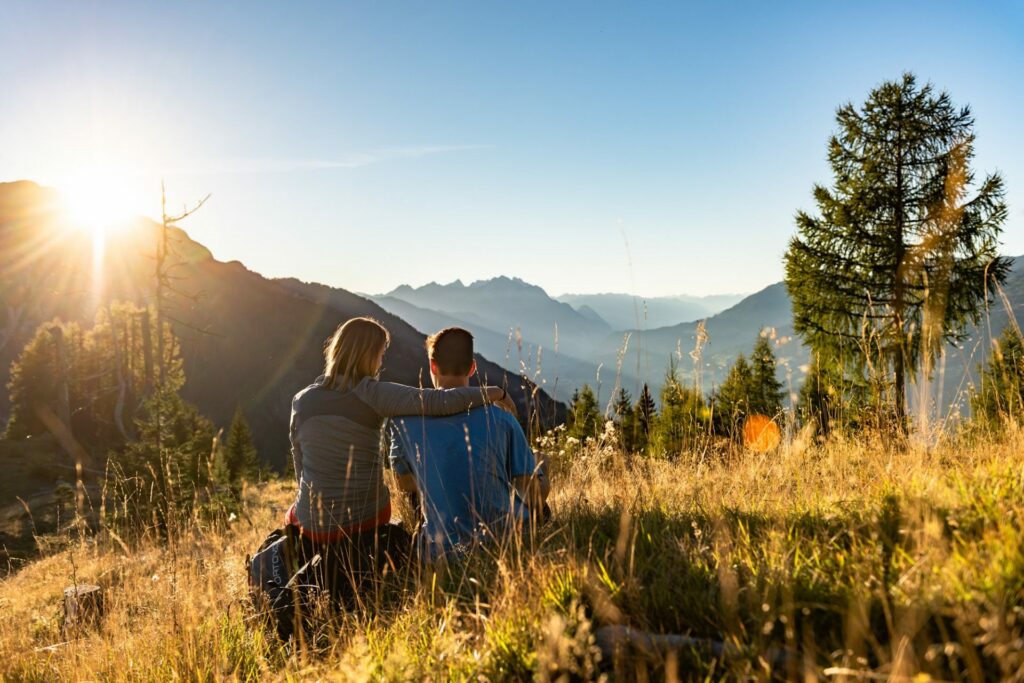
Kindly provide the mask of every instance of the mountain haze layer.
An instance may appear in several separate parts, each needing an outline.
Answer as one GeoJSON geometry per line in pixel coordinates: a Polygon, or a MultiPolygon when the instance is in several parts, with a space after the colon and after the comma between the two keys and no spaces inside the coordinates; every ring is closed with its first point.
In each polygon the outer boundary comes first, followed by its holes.
{"type": "Polygon", "coordinates": [[[598,294],[565,294],[554,298],[572,306],[582,313],[587,308],[617,330],[665,327],[706,318],[736,304],[746,296],[741,294],[712,295],[700,297],[686,295],[655,297],[642,297],[619,293],[602,293],[598,294]]]}
{"type": "Polygon", "coordinates": [[[523,372],[563,398],[583,383],[596,384],[599,364],[591,361],[595,344],[611,333],[613,328],[591,309],[577,310],[569,304],[551,299],[543,289],[517,278],[499,277],[466,285],[459,281],[444,285],[433,283],[415,288],[404,284],[386,294],[372,297],[375,302],[390,312],[405,319],[422,332],[431,333],[448,326],[460,326],[469,329],[475,336],[477,349],[513,372],[523,372]]]}

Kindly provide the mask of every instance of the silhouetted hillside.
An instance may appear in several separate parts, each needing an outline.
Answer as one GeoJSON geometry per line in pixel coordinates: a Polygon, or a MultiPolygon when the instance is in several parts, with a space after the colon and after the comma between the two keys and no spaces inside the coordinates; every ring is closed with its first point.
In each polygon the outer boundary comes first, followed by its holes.
{"type": "MultiPolygon", "coordinates": [[[[287,425],[291,396],[320,373],[323,343],[339,322],[353,316],[370,314],[383,322],[394,338],[385,361],[384,378],[414,384],[427,377],[422,333],[367,299],[336,289],[289,285],[262,277],[237,262],[225,263],[215,260],[206,248],[190,239],[183,230],[174,231],[171,246],[179,265],[174,271],[176,295],[169,302],[169,316],[180,339],[187,380],[182,393],[218,424],[226,426],[237,404],[241,405],[252,427],[262,457],[279,468],[287,462],[287,425]]],[[[91,321],[97,307],[115,299],[149,304],[153,290],[153,254],[159,227],[149,220],[138,220],[128,232],[109,238],[101,269],[94,275],[91,236],[64,224],[53,192],[28,182],[0,184],[0,302],[4,316],[0,330],[0,384],[6,384],[11,364],[39,324],[56,316],[66,320],[91,321]]],[[[526,405],[520,379],[481,359],[480,371],[492,384],[505,381],[521,406],[526,405]]],[[[560,416],[562,409],[541,391],[538,412],[547,422],[560,416]]],[[[4,390],[0,399],[0,417],[6,418],[9,398],[4,390]]]]}

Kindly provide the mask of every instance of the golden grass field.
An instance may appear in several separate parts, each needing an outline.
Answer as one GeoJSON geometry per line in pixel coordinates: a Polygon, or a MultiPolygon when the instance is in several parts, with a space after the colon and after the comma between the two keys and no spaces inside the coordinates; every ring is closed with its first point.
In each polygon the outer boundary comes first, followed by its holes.
{"type": "Polygon", "coordinates": [[[595,442],[552,461],[552,521],[533,548],[497,548],[433,588],[413,579],[398,581],[359,610],[324,624],[301,646],[282,646],[249,607],[244,559],[277,524],[292,495],[292,482],[284,480],[246,489],[244,514],[225,525],[192,524],[167,545],[143,541],[130,548],[105,534],[70,538],[65,546],[0,580],[0,678],[7,680],[540,680],[779,679],[808,680],[1024,680],[1024,433],[1011,431],[1007,436],[949,439],[939,445],[894,447],[869,436],[814,444],[798,435],[770,454],[735,451],[713,461],[628,459],[611,447],[595,442]],[[602,657],[595,640],[598,629],[612,625],[715,639],[726,644],[724,655],[627,646],[602,657]],[[104,586],[108,608],[101,626],[68,643],[62,635],[62,589],[76,581],[104,586]]]}

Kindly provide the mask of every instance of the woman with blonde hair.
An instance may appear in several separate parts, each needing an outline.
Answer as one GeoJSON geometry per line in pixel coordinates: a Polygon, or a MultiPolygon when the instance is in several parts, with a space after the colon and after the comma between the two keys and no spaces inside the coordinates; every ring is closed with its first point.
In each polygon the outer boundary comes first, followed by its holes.
{"type": "MultiPolygon", "coordinates": [[[[326,346],[324,373],[293,398],[289,433],[298,491],[296,500],[287,513],[287,523],[298,529],[307,552],[319,550],[322,556],[339,553],[348,567],[351,553],[379,560],[381,547],[394,559],[394,554],[408,548],[408,536],[399,526],[390,524],[391,513],[390,496],[383,477],[384,463],[380,448],[386,418],[413,415],[452,415],[489,402],[514,412],[515,408],[504,389],[492,386],[449,389],[425,389],[377,380],[390,339],[388,331],[376,320],[363,317],[350,319],[338,327],[326,346]]],[[[325,568],[332,583],[352,580],[331,578],[338,570],[325,568]]]]}

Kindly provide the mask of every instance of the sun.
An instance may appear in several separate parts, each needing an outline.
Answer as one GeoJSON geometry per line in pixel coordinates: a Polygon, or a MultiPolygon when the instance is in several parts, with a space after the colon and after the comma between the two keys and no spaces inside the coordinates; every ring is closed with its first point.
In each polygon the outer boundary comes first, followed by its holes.
{"type": "Polygon", "coordinates": [[[134,203],[129,189],[132,184],[128,175],[108,168],[97,167],[81,170],[68,176],[59,186],[62,205],[71,227],[92,233],[93,240],[100,241],[110,234],[121,229],[129,223],[134,213],[134,203]]]}

